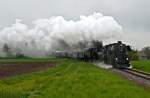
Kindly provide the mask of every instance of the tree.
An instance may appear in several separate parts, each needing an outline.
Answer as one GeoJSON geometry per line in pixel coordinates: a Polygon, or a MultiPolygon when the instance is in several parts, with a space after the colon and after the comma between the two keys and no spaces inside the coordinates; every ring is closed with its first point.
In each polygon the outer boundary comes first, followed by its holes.
{"type": "Polygon", "coordinates": [[[132,47],[128,45],[127,44],[127,48],[129,59],[132,60],[139,60],[139,55],[137,50],[132,49],[132,47]]]}
{"type": "Polygon", "coordinates": [[[5,43],[3,47],[3,52],[7,53],[6,54],[6,57],[10,57],[11,55],[11,51],[8,45],[5,43]]]}
{"type": "Polygon", "coordinates": [[[129,51],[129,59],[132,60],[139,60],[139,58],[138,51],[136,50],[133,50],[129,51]]]}

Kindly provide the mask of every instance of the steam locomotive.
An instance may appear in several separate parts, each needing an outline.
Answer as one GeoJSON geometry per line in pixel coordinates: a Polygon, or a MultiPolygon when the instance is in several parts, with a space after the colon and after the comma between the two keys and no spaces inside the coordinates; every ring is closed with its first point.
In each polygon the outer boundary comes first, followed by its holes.
{"type": "Polygon", "coordinates": [[[85,48],[81,50],[77,51],[57,51],[53,52],[53,55],[57,57],[59,57],[72,58],[84,61],[103,61],[104,63],[113,65],[114,68],[120,68],[118,69],[123,68],[130,67],[130,64],[128,55],[128,51],[132,50],[131,49],[129,45],[128,47],[125,43],[124,45],[121,41],[119,41],[116,43],[111,44],[103,46],[102,42],[97,41],[93,41],[92,47],[88,48],[85,48]]]}

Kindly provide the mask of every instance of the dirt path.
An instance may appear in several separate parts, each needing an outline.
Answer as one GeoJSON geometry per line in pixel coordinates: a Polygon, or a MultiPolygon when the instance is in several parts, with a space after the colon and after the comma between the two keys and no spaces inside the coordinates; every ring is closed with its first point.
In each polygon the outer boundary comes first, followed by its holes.
{"type": "Polygon", "coordinates": [[[21,74],[34,72],[37,71],[45,70],[56,65],[57,64],[59,63],[55,62],[14,62],[16,63],[12,62],[14,63],[0,63],[0,78],[2,78],[12,76],[21,74]]]}

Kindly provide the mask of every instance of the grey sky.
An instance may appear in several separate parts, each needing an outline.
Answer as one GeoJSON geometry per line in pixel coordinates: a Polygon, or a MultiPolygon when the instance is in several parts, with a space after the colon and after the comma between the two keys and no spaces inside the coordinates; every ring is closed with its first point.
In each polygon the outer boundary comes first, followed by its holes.
{"type": "Polygon", "coordinates": [[[150,45],[150,37],[149,39],[150,33],[150,0],[0,0],[0,26],[1,28],[7,25],[11,25],[14,20],[14,19],[18,18],[22,19],[24,23],[29,23],[34,20],[41,18],[46,18],[59,15],[63,16],[67,19],[74,19],[74,20],[78,19],[81,14],[86,15],[91,14],[94,12],[100,12],[104,14],[105,15],[109,15],[114,17],[123,27],[126,34],[124,40],[130,44],[134,45],[138,48],[140,48],[147,45],[150,45]]]}

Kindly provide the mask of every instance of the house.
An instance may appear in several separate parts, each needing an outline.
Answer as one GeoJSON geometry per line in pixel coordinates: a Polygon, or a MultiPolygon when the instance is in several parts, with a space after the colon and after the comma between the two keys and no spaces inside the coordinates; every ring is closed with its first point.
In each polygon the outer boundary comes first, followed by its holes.
{"type": "Polygon", "coordinates": [[[147,60],[148,58],[148,57],[145,53],[144,51],[139,51],[138,54],[140,59],[142,59],[147,60]]]}

